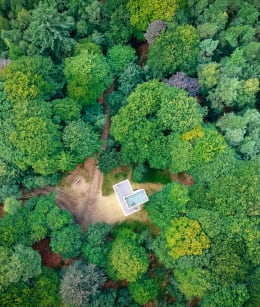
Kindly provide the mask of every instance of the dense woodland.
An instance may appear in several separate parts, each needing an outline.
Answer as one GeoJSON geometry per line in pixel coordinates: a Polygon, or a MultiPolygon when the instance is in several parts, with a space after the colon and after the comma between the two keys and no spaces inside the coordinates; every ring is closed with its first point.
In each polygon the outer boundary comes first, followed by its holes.
{"type": "Polygon", "coordinates": [[[259,219],[260,197],[260,117],[259,108],[260,46],[259,1],[255,0],[69,0],[0,0],[1,57],[12,61],[0,72],[0,198],[5,214],[0,220],[0,306],[43,307],[70,306],[84,307],[141,306],[170,306],[237,307],[241,306],[256,307],[260,305],[260,246],[259,219]],[[176,182],[165,184],[161,190],[151,195],[149,201],[144,207],[150,218],[150,223],[127,222],[113,226],[105,223],[91,224],[84,233],[67,210],[61,210],[55,203],[55,194],[24,200],[23,196],[27,191],[46,186],[54,186],[80,163],[98,153],[99,169],[106,175],[121,165],[132,168],[132,182],[147,182],[150,169],[162,170],[174,174],[188,173],[194,180],[189,187],[176,182]],[[48,237],[51,250],[66,259],[73,258],[71,265],[49,269],[41,263],[41,255],[31,246],[48,237]],[[108,115],[111,119],[110,133],[105,148],[99,138],[108,115]],[[105,92],[105,105],[101,105],[97,99],[105,92]]]}

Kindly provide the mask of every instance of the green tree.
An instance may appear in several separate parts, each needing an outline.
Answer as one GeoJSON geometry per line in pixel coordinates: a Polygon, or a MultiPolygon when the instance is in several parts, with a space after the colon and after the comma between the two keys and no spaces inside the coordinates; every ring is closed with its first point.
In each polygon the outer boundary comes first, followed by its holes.
{"type": "Polygon", "coordinates": [[[61,146],[60,137],[60,133],[58,130],[58,126],[53,123],[50,119],[42,117],[31,116],[26,118],[19,118],[15,124],[16,129],[11,133],[10,138],[11,143],[20,151],[22,155],[16,159],[15,163],[20,169],[24,170],[31,166],[35,172],[44,175],[48,175],[57,172],[56,158],[61,146]]]}
{"type": "Polygon", "coordinates": [[[53,252],[58,253],[56,254],[61,254],[64,259],[66,259],[72,257],[76,257],[79,255],[82,243],[82,231],[79,225],[77,224],[70,224],[70,225],[58,230],[52,232],[51,235],[51,239],[50,246],[53,252]]]}
{"type": "Polygon", "coordinates": [[[141,278],[134,282],[129,284],[129,291],[134,301],[141,305],[148,303],[148,301],[155,299],[158,295],[160,290],[159,286],[156,280],[154,279],[149,279],[149,278],[145,276],[141,278]]]}
{"type": "Polygon", "coordinates": [[[53,270],[43,267],[42,270],[42,274],[37,277],[33,284],[32,291],[32,292],[28,297],[33,303],[34,304],[40,307],[44,307],[59,306],[61,303],[61,297],[59,292],[60,280],[59,275],[53,270]]]}
{"type": "Polygon", "coordinates": [[[69,56],[72,52],[74,41],[70,36],[70,34],[75,26],[74,19],[65,12],[61,13],[52,5],[47,2],[40,2],[37,6],[32,12],[30,19],[30,23],[24,34],[24,38],[28,43],[28,55],[40,54],[46,56],[50,55],[54,59],[59,61],[61,57],[69,56]]]}
{"type": "Polygon", "coordinates": [[[1,270],[0,293],[8,286],[13,283],[18,283],[16,282],[22,281],[26,282],[30,279],[40,274],[41,272],[41,258],[38,252],[35,251],[30,247],[18,244],[12,248],[14,249],[6,248],[1,246],[0,248],[1,258],[0,256],[1,266],[1,270]]]}
{"type": "Polygon", "coordinates": [[[83,162],[86,158],[94,155],[100,148],[100,143],[98,134],[93,131],[91,126],[86,123],[82,120],[72,121],[65,127],[63,135],[63,140],[65,149],[74,156],[75,160],[79,162],[83,162]]]}
{"type": "Polygon", "coordinates": [[[9,197],[5,199],[4,204],[4,212],[12,215],[16,214],[16,213],[19,209],[20,207],[21,209],[21,201],[18,200],[14,197],[9,197]]]}
{"type": "Polygon", "coordinates": [[[165,228],[169,225],[172,218],[181,216],[179,214],[185,214],[186,210],[186,206],[189,201],[188,189],[184,186],[177,183],[170,183],[172,184],[165,185],[162,190],[152,195],[149,200],[150,201],[145,204],[145,208],[148,212],[151,221],[161,229],[165,228]]]}
{"type": "Polygon", "coordinates": [[[67,124],[72,121],[77,119],[80,118],[81,107],[79,103],[73,99],[68,97],[66,97],[62,99],[56,99],[52,101],[53,105],[53,109],[54,113],[58,120],[60,120],[67,124]]]}
{"type": "Polygon", "coordinates": [[[179,1],[165,0],[161,1],[155,0],[150,1],[146,0],[142,1],[138,0],[130,0],[127,5],[130,12],[130,19],[131,23],[137,31],[141,32],[146,30],[150,22],[157,20],[171,21],[174,14],[179,5],[179,1]]]}
{"type": "Polygon", "coordinates": [[[111,250],[108,257],[108,266],[107,270],[109,275],[112,279],[119,280],[127,280],[131,282],[135,281],[139,278],[147,271],[149,262],[144,248],[138,244],[137,235],[131,230],[126,228],[121,230],[120,230],[112,244],[111,250]]]}
{"type": "Polygon", "coordinates": [[[221,130],[225,137],[229,145],[235,148],[237,153],[244,159],[253,159],[257,157],[259,153],[260,149],[260,143],[258,138],[260,126],[259,127],[260,116],[259,112],[255,109],[248,109],[243,116],[232,113],[227,113],[219,119],[217,123],[217,127],[221,130]]]}
{"type": "Polygon", "coordinates": [[[126,6],[127,0],[120,0],[116,2],[113,0],[108,0],[103,3],[101,10],[103,18],[103,22],[101,24],[101,29],[104,33],[105,40],[108,46],[111,47],[118,44],[127,44],[132,36],[134,29],[130,22],[130,15],[129,11],[126,6]]]}
{"type": "Polygon", "coordinates": [[[168,153],[174,150],[173,144],[176,137],[176,133],[180,134],[193,129],[201,123],[205,111],[199,106],[194,98],[188,96],[186,92],[178,88],[171,87],[156,80],[143,83],[137,86],[135,90],[128,98],[128,104],[120,109],[119,113],[112,118],[111,133],[121,145],[121,149],[123,160],[129,162],[142,163],[148,160],[152,168],[167,168],[175,162],[168,153]]]}
{"type": "Polygon", "coordinates": [[[209,239],[201,228],[200,224],[197,221],[191,220],[186,217],[176,218],[172,219],[171,224],[165,231],[166,247],[168,248],[170,256],[174,259],[177,259],[182,256],[187,255],[197,255],[201,254],[203,249],[206,249],[210,247],[210,241],[209,239]]]}
{"type": "Polygon", "coordinates": [[[69,58],[65,58],[65,67],[64,72],[67,82],[67,89],[69,97],[73,98],[81,104],[86,105],[95,102],[103,91],[108,87],[109,87],[112,82],[110,74],[110,69],[105,58],[100,51],[93,52],[90,47],[88,49],[82,50],[79,54],[69,58]]]}
{"type": "Polygon", "coordinates": [[[41,56],[30,56],[32,57],[23,56],[16,60],[11,62],[12,63],[4,68],[1,73],[1,79],[4,80],[4,90],[6,93],[8,98],[13,102],[21,102],[28,99],[39,99],[48,100],[53,97],[56,93],[60,91],[63,86],[62,73],[59,66],[54,65],[50,58],[41,56]]]}
{"type": "Polygon", "coordinates": [[[88,263],[92,263],[98,265],[99,267],[106,268],[108,254],[110,250],[110,244],[106,242],[107,237],[111,231],[111,226],[105,223],[97,223],[89,226],[84,237],[81,251],[82,249],[83,256],[87,261],[88,263]]]}
{"type": "Polygon", "coordinates": [[[127,65],[135,61],[136,59],[135,51],[132,47],[128,46],[120,45],[114,45],[113,47],[108,50],[107,57],[108,64],[109,64],[111,68],[111,72],[116,76],[123,72],[127,65]]]}
{"type": "Polygon", "coordinates": [[[190,25],[181,25],[176,27],[161,34],[161,35],[154,39],[153,43],[150,45],[148,53],[147,64],[151,70],[153,76],[161,78],[174,73],[177,71],[182,71],[188,74],[194,74],[196,70],[197,58],[199,51],[199,38],[195,28],[190,25]]]}
{"type": "Polygon", "coordinates": [[[63,303],[75,306],[84,306],[89,303],[91,297],[99,292],[101,287],[106,279],[102,271],[92,264],[88,265],[79,260],[78,260],[62,271],[64,272],[61,279],[60,290],[61,295],[63,303]]]}

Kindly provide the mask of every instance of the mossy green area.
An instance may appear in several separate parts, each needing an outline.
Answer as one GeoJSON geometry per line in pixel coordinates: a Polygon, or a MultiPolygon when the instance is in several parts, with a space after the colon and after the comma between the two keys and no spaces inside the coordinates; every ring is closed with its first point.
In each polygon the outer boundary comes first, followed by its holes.
{"type": "Polygon", "coordinates": [[[121,167],[115,169],[106,175],[104,175],[103,183],[102,188],[102,195],[105,196],[110,195],[112,192],[113,194],[113,185],[117,183],[130,177],[130,175],[131,169],[126,167],[121,167]]]}
{"type": "Polygon", "coordinates": [[[171,176],[170,172],[166,170],[150,169],[149,169],[146,176],[145,181],[151,183],[157,183],[166,184],[172,182],[171,176]]]}

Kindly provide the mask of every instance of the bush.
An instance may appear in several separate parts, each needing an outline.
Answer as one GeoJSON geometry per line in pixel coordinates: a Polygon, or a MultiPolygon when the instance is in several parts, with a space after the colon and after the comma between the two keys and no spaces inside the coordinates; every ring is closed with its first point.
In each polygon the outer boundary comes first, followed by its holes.
{"type": "Polygon", "coordinates": [[[134,182],[140,183],[145,181],[147,173],[147,169],[145,165],[143,164],[138,164],[134,167],[133,171],[132,178],[134,182]]]}

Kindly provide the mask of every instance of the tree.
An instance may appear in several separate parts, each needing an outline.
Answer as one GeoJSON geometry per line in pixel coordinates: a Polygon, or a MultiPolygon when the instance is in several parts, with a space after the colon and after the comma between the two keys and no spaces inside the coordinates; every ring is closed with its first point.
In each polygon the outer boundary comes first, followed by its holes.
{"type": "Polygon", "coordinates": [[[247,301],[249,298],[248,292],[244,284],[238,283],[234,284],[232,284],[228,286],[224,287],[222,285],[218,285],[215,287],[210,291],[204,295],[201,302],[201,306],[206,307],[212,307],[217,305],[225,307],[234,306],[232,305],[240,306],[242,307],[247,301]]]}
{"type": "Polygon", "coordinates": [[[48,100],[52,98],[56,93],[60,91],[63,86],[62,73],[59,66],[54,65],[50,58],[41,56],[30,56],[32,57],[23,56],[16,60],[11,62],[12,63],[4,68],[1,73],[1,77],[4,81],[4,90],[6,93],[8,98],[14,103],[26,100],[37,99],[48,100]]]}
{"type": "Polygon", "coordinates": [[[180,134],[191,130],[200,125],[204,114],[205,110],[200,107],[194,98],[188,96],[186,92],[176,87],[171,87],[156,80],[153,80],[148,82],[138,85],[133,93],[128,98],[128,104],[120,109],[119,113],[112,118],[111,133],[121,145],[121,151],[123,160],[129,163],[143,163],[147,160],[152,168],[166,169],[169,168],[173,171],[185,171],[191,167],[192,148],[192,144],[187,141],[183,140],[180,134]],[[183,151],[187,151],[187,158],[183,163],[183,151]],[[178,149],[174,147],[178,144],[178,149]]]}
{"type": "Polygon", "coordinates": [[[24,170],[31,166],[35,172],[44,175],[54,174],[57,170],[56,160],[61,146],[60,137],[60,133],[57,126],[48,118],[32,116],[25,118],[20,118],[15,124],[16,129],[10,134],[10,140],[15,147],[21,152],[21,156],[16,159],[15,163],[20,169],[24,170]]]}
{"type": "Polygon", "coordinates": [[[73,121],[68,124],[65,128],[63,134],[63,140],[65,149],[74,156],[75,160],[79,162],[83,162],[86,158],[94,155],[100,148],[100,143],[98,134],[93,131],[90,125],[89,125],[82,120],[73,121]]]}
{"type": "Polygon", "coordinates": [[[113,0],[109,0],[104,2],[101,8],[102,15],[104,18],[101,24],[101,28],[104,33],[105,40],[108,46],[111,47],[118,44],[127,44],[132,36],[134,29],[130,22],[130,15],[129,11],[126,6],[127,0],[120,0],[116,2],[113,0]]]}
{"type": "Polygon", "coordinates": [[[182,72],[178,72],[174,75],[173,75],[168,79],[164,79],[163,81],[171,86],[175,86],[183,89],[187,91],[191,96],[195,96],[197,95],[199,91],[199,87],[198,82],[196,78],[189,77],[182,72]]]}
{"type": "Polygon", "coordinates": [[[120,45],[114,45],[113,47],[108,50],[107,57],[108,64],[110,65],[112,74],[116,76],[123,72],[127,65],[135,61],[136,59],[135,51],[132,47],[128,46],[120,45]]]}
{"type": "Polygon", "coordinates": [[[63,275],[61,281],[60,288],[60,292],[62,297],[63,303],[76,306],[83,306],[89,303],[91,296],[92,296],[98,293],[100,288],[106,280],[102,271],[92,264],[88,265],[79,260],[77,260],[63,271],[63,275]]]}
{"type": "Polygon", "coordinates": [[[163,32],[166,30],[167,26],[167,22],[160,20],[155,20],[149,24],[145,34],[144,35],[145,39],[147,40],[148,44],[151,44],[153,40],[163,32]]]}
{"type": "Polygon", "coordinates": [[[9,214],[14,215],[19,209],[20,207],[21,209],[21,201],[19,201],[14,197],[9,197],[5,199],[4,204],[4,212],[9,214]]]}
{"type": "Polygon", "coordinates": [[[39,55],[50,56],[54,59],[60,61],[60,58],[70,55],[72,52],[74,41],[70,36],[70,34],[75,26],[74,19],[70,16],[68,16],[66,12],[60,13],[53,5],[49,5],[49,3],[43,2],[39,2],[38,6],[33,10],[30,19],[30,23],[24,34],[24,38],[28,43],[28,55],[41,54],[39,55]]]}
{"type": "Polygon", "coordinates": [[[160,289],[158,284],[156,280],[155,279],[151,279],[144,275],[143,277],[134,282],[129,284],[129,291],[134,301],[141,305],[145,304],[149,301],[155,299],[159,293],[160,289]]]}
{"type": "Polygon", "coordinates": [[[182,26],[177,26],[171,30],[168,30],[156,38],[150,46],[148,53],[147,64],[151,70],[153,76],[159,78],[165,77],[178,71],[182,71],[188,74],[194,74],[196,70],[197,58],[199,50],[199,38],[195,28],[190,25],[180,25],[182,26]]]}
{"type": "Polygon", "coordinates": [[[135,28],[139,32],[145,31],[150,23],[153,21],[158,20],[171,21],[174,14],[179,5],[178,1],[165,0],[161,1],[155,0],[150,1],[146,0],[144,1],[134,0],[130,0],[127,5],[130,12],[130,19],[131,23],[135,28]]]}
{"type": "Polygon", "coordinates": [[[82,249],[83,256],[87,261],[88,263],[92,263],[97,265],[100,267],[105,268],[107,264],[107,260],[110,249],[110,244],[106,241],[107,237],[111,231],[111,226],[105,223],[97,223],[89,226],[84,237],[81,251],[82,249]]]}
{"type": "Polygon", "coordinates": [[[119,232],[116,237],[112,244],[111,250],[108,257],[108,264],[107,271],[110,277],[115,280],[127,280],[131,282],[135,281],[139,278],[147,271],[149,262],[144,248],[138,244],[137,235],[131,230],[126,228],[120,231],[119,232]]]}
{"type": "Polygon", "coordinates": [[[207,290],[211,288],[211,284],[209,281],[210,274],[207,270],[199,268],[189,266],[185,265],[183,267],[183,262],[179,263],[181,264],[178,263],[176,268],[174,270],[174,275],[178,283],[179,290],[184,294],[187,299],[191,300],[192,298],[199,297],[203,297],[203,296],[207,290]]]}
{"type": "Polygon", "coordinates": [[[0,293],[8,286],[13,283],[16,283],[20,281],[26,282],[30,279],[40,274],[41,272],[41,258],[38,252],[35,251],[30,247],[19,244],[13,247],[13,249],[0,246],[0,251],[1,255],[0,260],[1,264],[0,268],[1,272],[0,277],[1,275],[0,284],[0,293]]]}
{"type": "Polygon", "coordinates": [[[52,101],[53,105],[53,109],[54,113],[58,120],[62,121],[66,124],[74,120],[77,120],[80,116],[81,109],[81,105],[78,102],[71,98],[67,97],[66,97],[62,99],[56,99],[52,101]]]}
{"type": "Polygon", "coordinates": [[[61,304],[61,298],[59,292],[60,280],[59,276],[55,271],[48,268],[43,267],[42,270],[42,274],[37,277],[33,284],[31,296],[28,295],[28,299],[29,299],[36,305],[40,307],[46,307],[57,306],[61,304]]]}
{"type": "Polygon", "coordinates": [[[202,250],[210,247],[210,241],[209,239],[201,228],[200,224],[197,221],[191,220],[186,217],[176,218],[172,219],[171,224],[165,231],[166,247],[170,256],[174,259],[177,259],[182,256],[187,255],[197,255],[202,254],[202,250]]]}
{"type": "Polygon", "coordinates": [[[154,194],[150,197],[149,202],[145,204],[145,208],[147,211],[152,222],[161,229],[164,229],[169,226],[170,222],[174,217],[178,217],[186,212],[186,206],[189,201],[188,189],[184,186],[177,183],[172,183],[164,186],[162,190],[154,194]]]}
{"type": "Polygon", "coordinates": [[[59,230],[57,230],[51,233],[51,239],[50,246],[53,252],[58,253],[56,254],[61,254],[64,259],[66,259],[72,257],[76,257],[79,255],[82,243],[82,232],[80,226],[77,224],[71,224],[59,230]]]}
{"type": "Polygon", "coordinates": [[[253,159],[257,157],[259,153],[260,149],[260,145],[258,136],[260,127],[259,128],[260,113],[255,109],[248,109],[243,116],[232,113],[227,113],[219,119],[216,125],[221,130],[225,137],[229,145],[235,148],[237,153],[244,159],[253,159]]]}
{"type": "Polygon", "coordinates": [[[100,95],[105,89],[111,85],[112,81],[110,74],[110,69],[108,64],[105,58],[100,51],[93,52],[91,49],[91,45],[89,45],[88,49],[82,51],[78,54],[72,57],[65,59],[65,67],[64,72],[67,82],[67,89],[69,97],[73,98],[77,101],[82,105],[86,105],[95,102],[100,95]]]}

